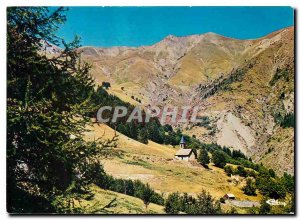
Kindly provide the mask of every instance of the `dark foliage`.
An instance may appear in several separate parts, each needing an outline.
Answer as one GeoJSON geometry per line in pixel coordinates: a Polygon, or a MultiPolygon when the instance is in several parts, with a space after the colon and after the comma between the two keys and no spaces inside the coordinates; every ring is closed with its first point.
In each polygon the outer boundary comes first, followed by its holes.
{"type": "Polygon", "coordinates": [[[117,179],[109,175],[105,175],[104,177],[98,179],[96,182],[97,185],[102,188],[124,194],[132,196],[139,198],[143,200],[146,206],[151,202],[156,204],[163,205],[164,203],[164,198],[159,194],[155,192],[154,191],[154,190],[150,188],[148,184],[145,184],[138,180],[134,180],[117,179]]]}
{"type": "Polygon", "coordinates": [[[270,86],[273,86],[281,79],[285,80],[287,83],[290,79],[289,78],[289,74],[288,70],[284,69],[277,69],[275,73],[270,82],[269,81],[270,86]]]}
{"type": "Polygon", "coordinates": [[[284,128],[292,127],[293,129],[295,126],[295,120],[294,113],[290,113],[284,114],[279,112],[274,115],[275,122],[279,125],[284,128]]]}
{"type": "Polygon", "coordinates": [[[266,215],[264,214],[269,214],[271,210],[271,206],[266,202],[267,200],[267,198],[264,198],[261,203],[261,205],[259,209],[259,214],[266,215]]]}
{"type": "Polygon", "coordinates": [[[225,166],[228,160],[229,159],[227,154],[222,151],[214,151],[212,154],[212,160],[215,165],[216,166],[222,168],[225,166]]]}
{"type": "Polygon", "coordinates": [[[88,73],[91,66],[80,62],[79,55],[75,50],[79,45],[78,38],[68,44],[55,36],[58,26],[65,21],[64,8],[59,8],[51,12],[46,7],[9,7],[7,11],[7,187],[7,207],[9,212],[27,213],[36,212],[40,206],[40,211],[49,212],[70,213],[83,211],[74,207],[74,200],[82,198],[90,194],[88,186],[95,176],[100,176],[104,173],[98,157],[103,153],[103,148],[109,144],[100,140],[89,142],[84,141],[82,134],[86,131],[85,126],[91,122],[88,113],[95,110],[95,104],[91,98],[94,93],[94,82],[88,73]],[[58,56],[49,57],[42,49],[43,40],[56,45],[61,40],[64,48],[58,56]],[[31,202],[25,205],[24,201],[31,202]]]}
{"type": "Polygon", "coordinates": [[[195,198],[187,194],[181,195],[178,193],[173,193],[169,195],[166,201],[165,205],[165,209],[166,213],[171,214],[178,214],[179,212],[183,212],[187,214],[220,214],[221,212],[220,202],[219,201],[215,201],[210,194],[205,191],[203,191],[195,198]]]}
{"type": "Polygon", "coordinates": [[[210,160],[208,153],[205,149],[201,149],[200,152],[198,159],[198,161],[201,165],[206,166],[209,164],[210,160]]]}
{"type": "Polygon", "coordinates": [[[246,195],[255,196],[256,194],[256,188],[255,183],[252,179],[248,178],[246,181],[246,185],[243,188],[243,190],[246,195]]]}

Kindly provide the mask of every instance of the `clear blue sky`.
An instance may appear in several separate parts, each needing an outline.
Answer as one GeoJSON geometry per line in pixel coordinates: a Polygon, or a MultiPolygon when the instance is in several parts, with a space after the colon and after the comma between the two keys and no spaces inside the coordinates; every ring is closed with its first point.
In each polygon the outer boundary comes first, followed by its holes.
{"type": "Polygon", "coordinates": [[[101,46],[105,47],[116,46],[132,46],[151,45],[161,40],[168,35],[182,36],[194,34],[200,34],[208,32],[214,32],[229,37],[241,39],[249,39],[258,38],[285,27],[294,25],[293,9],[289,7],[70,7],[67,13],[67,21],[58,32],[59,36],[63,37],[68,41],[72,40],[75,34],[81,36],[82,40],[81,44],[87,46],[101,46]]]}

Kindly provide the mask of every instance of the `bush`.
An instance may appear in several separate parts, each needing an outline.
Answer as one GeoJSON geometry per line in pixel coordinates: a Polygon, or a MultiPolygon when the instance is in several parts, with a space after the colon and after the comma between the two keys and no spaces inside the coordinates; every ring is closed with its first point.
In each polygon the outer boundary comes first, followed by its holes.
{"type": "Polygon", "coordinates": [[[276,175],[274,170],[273,169],[269,169],[269,175],[273,178],[275,178],[276,175]]]}
{"type": "Polygon", "coordinates": [[[226,171],[227,176],[232,176],[230,175],[235,174],[235,169],[230,165],[226,165],[224,168],[225,173],[226,171]]]}
{"type": "Polygon", "coordinates": [[[266,202],[267,200],[267,198],[264,198],[261,203],[261,205],[259,209],[259,214],[269,214],[271,210],[271,206],[266,202]]]}
{"type": "Polygon", "coordinates": [[[271,87],[272,86],[275,85],[278,81],[280,79],[285,79],[287,82],[289,79],[289,74],[287,70],[285,69],[277,69],[274,75],[269,83],[271,87]]]}
{"type": "Polygon", "coordinates": [[[275,199],[285,198],[287,192],[285,187],[284,184],[281,179],[277,178],[272,178],[268,175],[267,175],[263,174],[265,175],[260,175],[256,180],[256,186],[259,190],[262,195],[275,199]]]}
{"type": "Polygon", "coordinates": [[[159,205],[163,205],[165,201],[163,197],[152,189],[150,187],[148,184],[145,184],[138,180],[134,180],[116,179],[110,175],[106,175],[104,178],[98,179],[98,180],[95,184],[102,188],[124,194],[136,197],[142,199],[147,207],[150,201],[151,202],[159,205]]]}
{"type": "Polygon", "coordinates": [[[205,191],[203,191],[195,198],[186,194],[182,195],[181,197],[178,193],[174,193],[170,195],[166,201],[165,206],[165,210],[167,214],[177,214],[181,211],[187,214],[220,214],[221,212],[220,202],[219,201],[215,201],[210,194],[205,191]]]}
{"type": "Polygon", "coordinates": [[[214,162],[215,166],[222,168],[226,165],[228,156],[223,152],[221,151],[214,151],[212,155],[212,161],[214,162]]]}
{"type": "Polygon", "coordinates": [[[219,201],[221,202],[219,203],[225,203],[225,200],[222,196],[219,201]]]}
{"type": "Polygon", "coordinates": [[[256,194],[256,187],[254,181],[251,179],[249,177],[246,181],[246,185],[244,188],[243,186],[243,190],[246,195],[255,196],[256,194]]]}
{"type": "Polygon", "coordinates": [[[281,127],[285,128],[290,127],[294,128],[295,126],[295,122],[294,113],[289,113],[285,115],[282,122],[280,123],[281,127]]]}
{"type": "Polygon", "coordinates": [[[242,166],[238,166],[236,171],[236,175],[237,174],[243,177],[247,177],[248,175],[248,174],[244,167],[242,166]]]}
{"type": "Polygon", "coordinates": [[[277,124],[284,128],[292,127],[293,129],[295,126],[295,120],[294,113],[289,113],[285,114],[279,112],[274,115],[274,119],[276,123],[277,124]]]}

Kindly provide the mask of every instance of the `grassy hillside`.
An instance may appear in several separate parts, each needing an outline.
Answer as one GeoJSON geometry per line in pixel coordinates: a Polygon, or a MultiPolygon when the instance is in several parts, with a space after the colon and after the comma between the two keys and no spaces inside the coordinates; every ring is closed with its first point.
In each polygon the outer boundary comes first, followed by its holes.
{"type": "MultiPolygon", "coordinates": [[[[243,193],[242,188],[245,182],[241,177],[237,186],[232,179],[225,174],[224,170],[210,165],[208,170],[196,163],[192,164],[186,162],[173,160],[176,149],[171,146],[160,145],[151,141],[146,145],[131,139],[117,132],[118,138],[118,147],[113,150],[115,154],[103,160],[104,167],[107,173],[119,178],[130,179],[138,179],[145,183],[147,183],[158,192],[166,194],[174,192],[187,192],[190,194],[195,195],[204,189],[211,193],[213,197],[219,198],[228,193],[234,193],[238,199],[247,200],[259,201],[262,196],[248,196],[243,193]]],[[[90,132],[86,134],[86,139],[93,139],[105,135],[106,138],[113,137],[115,133],[113,129],[103,124],[99,125],[96,124],[92,127],[90,132]]]]}
{"type": "MultiPolygon", "coordinates": [[[[81,206],[86,207],[86,214],[164,214],[164,207],[151,203],[149,205],[146,210],[145,206],[142,200],[138,199],[138,198],[122,194],[107,190],[104,190],[94,185],[91,188],[94,195],[91,199],[85,200],[81,200],[80,203],[81,206]]],[[[78,200],[76,205],[79,205],[78,200]]]]}
{"type": "Polygon", "coordinates": [[[280,174],[282,174],[281,170],[283,169],[279,166],[284,166],[289,170],[294,170],[294,159],[287,161],[286,158],[288,158],[292,155],[294,155],[294,129],[290,128],[283,128],[279,127],[276,131],[274,135],[267,141],[266,146],[266,151],[262,153],[261,160],[261,161],[264,165],[268,167],[272,167],[280,174]],[[275,164],[274,161],[278,161],[275,164]]]}

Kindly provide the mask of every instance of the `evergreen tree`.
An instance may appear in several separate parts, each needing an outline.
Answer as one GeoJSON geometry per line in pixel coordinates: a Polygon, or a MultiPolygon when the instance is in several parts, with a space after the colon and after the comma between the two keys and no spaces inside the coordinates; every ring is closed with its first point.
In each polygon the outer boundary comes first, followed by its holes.
{"type": "Polygon", "coordinates": [[[271,176],[265,175],[261,175],[257,178],[256,179],[256,185],[262,195],[275,199],[285,198],[287,190],[285,186],[281,179],[277,178],[276,179],[272,178],[269,177],[271,176]]]}
{"type": "Polygon", "coordinates": [[[255,196],[256,194],[256,189],[255,184],[251,178],[249,178],[246,180],[246,184],[243,188],[243,190],[246,195],[255,196]]]}
{"type": "Polygon", "coordinates": [[[196,204],[195,203],[193,210],[188,214],[219,214],[221,213],[221,209],[220,204],[217,200],[216,202],[209,193],[203,190],[198,196],[196,204]]]}
{"type": "Polygon", "coordinates": [[[287,175],[286,171],[281,179],[281,181],[284,186],[284,187],[288,193],[289,192],[290,194],[294,194],[295,186],[295,180],[293,176],[288,174],[287,175]]]}
{"type": "Polygon", "coordinates": [[[180,197],[178,193],[173,193],[169,195],[166,201],[165,206],[165,212],[168,214],[178,214],[182,208],[180,201],[180,197]]]}
{"type": "Polygon", "coordinates": [[[196,208],[196,213],[194,214],[220,214],[221,212],[221,207],[219,202],[214,200],[211,195],[207,192],[203,190],[198,196],[196,208]]]}
{"type": "Polygon", "coordinates": [[[78,38],[68,44],[62,41],[64,48],[59,55],[50,56],[44,51],[42,41],[58,45],[61,39],[55,36],[58,26],[65,21],[64,8],[59,8],[51,12],[46,7],[9,7],[7,11],[7,201],[8,211],[18,213],[47,212],[55,212],[69,213],[82,211],[75,207],[75,200],[82,198],[90,194],[88,186],[95,178],[102,178],[104,172],[98,156],[103,153],[103,148],[110,144],[96,140],[97,143],[84,141],[82,136],[86,129],[86,125],[90,123],[89,114],[97,109],[91,98],[94,92],[94,86],[92,78],[88,74],[90,68],[89,64],[81,63],[76,49],[79,45],[78,38]],[[24,207],[24,201],[31,202],[24,207]]]}
{"type": "Polygon", "coordinates": [[[267,200],[267,198],[263,198],[262,203],[261,201],[261,205],[259,209],[259,214],[269,214],[271,210],[271,206],[266,202],[267,200]]]}
{"type": "Polygon", "coordinates": [[[148,137],[149,139],[148,130],[147,132],[146,128],[142,128],[138,131],[138,135],[137,140],[142,143],[147,144],[148,144],[148,137]]]}
{"type": "Polygon", "coordinates": [[[232,157],[236,159],[237,158],[242,158],[246,159],[246,156],[239,150],[233,150],[232,155],[232,157]]]}
{"type": "Polygon", "coordinates": [[[163,139],[162,134],[164,133],[163,128],[161,132],[160,127],[161,127],[159,121],[153,120],[146,124],[146,127],[148,131],[149,137],[149,139],[153,140],[153,141],[161,144],[163,143],[163,139]]]}
{"type": "Polygon", "coordinates": [[[146,187],[143,189],[141,198],[143,201],[145,205],[147,211],[148,204],[149,206],[151,199],[152,195],[153,197],[154,191],[148,186],[150,185],[146,184],[146,187]]]}
{"type": "Polygon", "coordinates": [[[275,171],[273,169],[269,169],[269,175],[274,178],[276,177],[275,171]]]}
{"type": "Polygon", "coordinates": [[[232,156],[232,153],[230,149],[226,147],[223,147],[223,151],[229,155],[230,156],[232,156]]]}
{"type": "Polygon", "coordinates": [[[201,149],[200,152],[198,159],[198,162],[202,165],[207,167],[208,163],[209,165],[210,159],[208,153],[205,149],[201,149]]]}
{"type": "Polygon", "coordinates": [[[171,125],[167,124],[163,126],[165,131],[168,132],[173,132],[173,129],[171,125]]]}
{"type": "Polygon", "coordinates": [[[221,151],[216,150],[216,151],[213,152],[212,156],[212,160],[215,165],[216,166],[222,168],[226,165],[227,161],[227,158],[225,153],[221,151]]]}
{"type": "Polygon", "coordinates": [[[209,193],[205,191],[203,191],[196,197],[198,198],[194,198],[185,194],[181,196],[177,193],[170,194],[166,201],[165,205],[165,209],[166,213],[171,214],[177,214],[181,211],[187,214],[220,214],[221,212],[220,202],[219,201],[215,201],[209,193]]]}
{"type": "Polygon", "coordinates": [[[240,166],[240,164],[237,168],[237,169],[236,173],[241,176],[243,177],[247,177],[248,174],[245,168],[243,167],[245,166],[240,166]]]}

